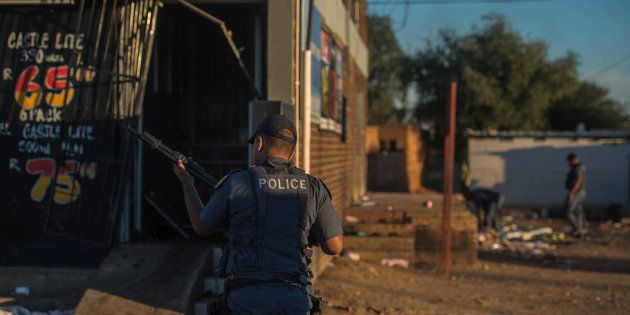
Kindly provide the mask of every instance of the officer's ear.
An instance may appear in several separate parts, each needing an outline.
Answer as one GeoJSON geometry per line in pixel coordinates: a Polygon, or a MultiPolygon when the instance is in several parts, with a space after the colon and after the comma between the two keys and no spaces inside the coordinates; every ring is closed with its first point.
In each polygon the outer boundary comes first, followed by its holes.
{"type": "Polygon", "coordinates": [[[295,146],[291,153],[288,159],[288,160],[292,160],[295,154],[295,146]]]}
{"type": "Polygon", "coordinates": [[[257,134],[256,139],[257,141],[255,142],[256,150],[261,153],[264,147],[264,138],[262,136],[258,135],[257,134]]]}

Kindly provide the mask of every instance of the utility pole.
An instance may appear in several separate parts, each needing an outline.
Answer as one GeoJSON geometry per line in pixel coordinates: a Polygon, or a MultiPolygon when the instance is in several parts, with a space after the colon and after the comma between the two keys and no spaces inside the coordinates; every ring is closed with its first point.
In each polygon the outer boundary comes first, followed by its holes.
{"type": "Polygon", "coordinates": [[[450,273],[451,263],[451,209],[453,182],[454,157],[455,131],[456,104],[457,82],[451,82],[448,100],[446,107],[446,124],[444,140],[443,196],[442,230],[441,245],[441,269],[444,276],[448,277],[450,273]]]}

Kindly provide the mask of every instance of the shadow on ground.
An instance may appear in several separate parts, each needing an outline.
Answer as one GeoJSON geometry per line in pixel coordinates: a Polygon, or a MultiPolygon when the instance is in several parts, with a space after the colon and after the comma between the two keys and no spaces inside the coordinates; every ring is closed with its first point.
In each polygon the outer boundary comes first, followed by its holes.
{"type": "Polygon", "coordinates": [[[548,255],[540,257],[530,257],[522,255],[516,255],[512,253],[484,252],[479,252],[479,259],[482,261],[487,261],[548,268],[568,270],[574,270],[600,272],[609,272],[630,274],[630,259],[600,257],[566,256],[562,256],[548,255]]]}

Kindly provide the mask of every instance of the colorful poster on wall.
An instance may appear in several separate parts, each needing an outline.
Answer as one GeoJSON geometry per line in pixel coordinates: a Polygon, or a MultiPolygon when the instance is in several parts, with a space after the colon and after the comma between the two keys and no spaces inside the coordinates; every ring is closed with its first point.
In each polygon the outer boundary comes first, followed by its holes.
{"type": "Polygon", "coordinates": [[[317,119],[320,129],[341,133],[341,125],[343,118],[343,100],[342,93],[343,71],[343,52],[341,48],[334,39],[332,33],[323,28],[321,24],[319,12],[314,8],[313,13],[311,29],[311,50],[312,54],[311,71],[311,93],[312,113],[317,119]]]}
{"type": "Polygon", "coordinates": [[[343,53],[332,37],[331,34],[322,29],[321,34],[322,43],[321,74],[322,85],[321,86],[321,111],[321,116],[327,118],[327,129],[338,130],[337,125],[341,122],[342,118],[341,107],[342,109],[342,95],[343,53]]]}
{"type": "MultiPolygon", "coordinates": [[[[115,20],[108,17],[98,28],[98,21],[79,17],[86,12],[95,12],[88,7],[85,12],[79,12],[78,6],[41,7],[35,6],[29,8],[4,6],[0,16],[0,112],[0,214],[0,240],[5,235],[11,235],[12,239],[39,239],[44,232],[88,242],[109,244],[118,206],[115,199],[120,192],[120,180],[128,154],[124,152],[125,124],[132,116],[121,117],[120,113],[125,110],[117,100],[132,83],[132,78],[113,75],[117,43],[107,40],[108,32],[116,31],[115,20]]],[[[112,13],[99,7],[103,15],[112,13]]]]}
{"type": "Polygon", "coordinates": [[[319,11],[315,8],[313,8],[311,21],[311,31],[310,35],[311,41],[310,45],[311,55],[311,114],[314,122],[318,122],[321,112],[322,96],[321,55],[321,24],[319,11]]]}

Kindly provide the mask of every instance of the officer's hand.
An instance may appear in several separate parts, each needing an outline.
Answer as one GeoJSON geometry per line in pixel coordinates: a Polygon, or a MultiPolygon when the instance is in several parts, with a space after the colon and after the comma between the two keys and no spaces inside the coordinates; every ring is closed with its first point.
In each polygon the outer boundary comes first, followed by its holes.
{"type": "Polygon", "coordinates": [[[173,164],[173,171],[183,185],[192,185],[194,182],[194,178],[185,168],[184,162],[181,160],[177,161],[179,162],[173,164]]]}

